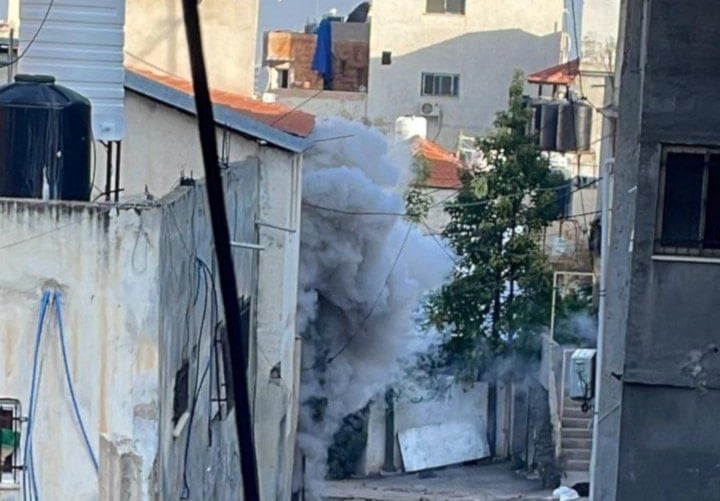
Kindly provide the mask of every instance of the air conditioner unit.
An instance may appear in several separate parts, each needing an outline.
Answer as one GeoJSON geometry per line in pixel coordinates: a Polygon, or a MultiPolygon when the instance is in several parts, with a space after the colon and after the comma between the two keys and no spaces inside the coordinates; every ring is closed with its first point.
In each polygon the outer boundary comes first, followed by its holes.
{"type": "Polygon", "coordinates": [[[440,116],[441,111],[438,103],[427,101],[420,101],[418,109],[420,115],[426,117],[436,117],[440,116]]]}

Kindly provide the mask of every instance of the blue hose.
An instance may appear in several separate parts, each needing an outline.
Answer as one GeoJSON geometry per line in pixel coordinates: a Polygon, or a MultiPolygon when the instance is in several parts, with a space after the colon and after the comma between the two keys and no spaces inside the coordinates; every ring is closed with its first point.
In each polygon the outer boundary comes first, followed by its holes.
{"type": "Polygon", "coordinates": [[[84,422],[81,415],[78,403],[76,398],[67,356],[64,332],[64,328],[62,310],[62,296],[60,291],[55,291],[55,298],[57,317],[64,369],[67,383],[72,402],[73,407],[87,450],[97,473],[99,466],[97,458],[93,450],[84,422]]]}
{"type": "Polygon", "coordinates": [[[51,295],[50,291],[45,290],[43,293],[35,340],[31,385],[29,400],[27,426],[23,454],[25,465],[23,469],[23,498],[27,499],[28,492],[26,488],[28,472],[30,475],[32,484],[31,486],[30,499],[34,495],[36,499],[39,499],[36,479],[34,469],[32,466],[32,428],[34,420],[35,411],[37,406],[36,393],[39,382],[38,379],[38,370],[39,354],[42,337],[44,321],[51,295]]]}

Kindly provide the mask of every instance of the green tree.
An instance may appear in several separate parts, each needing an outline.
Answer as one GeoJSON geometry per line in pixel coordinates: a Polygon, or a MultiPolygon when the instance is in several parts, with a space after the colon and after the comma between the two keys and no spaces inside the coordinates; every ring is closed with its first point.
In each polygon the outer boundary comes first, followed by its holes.
{"type": "Polygon", "coordinates": [[[458,358],[469,368],[480,370],[496,357],[513,353],[531,356],[538,353],[539,342],[537,328],[548,323],[552,287],[552,274],[536,235],[557,216],[557,197],[555,188],[559,180],[550,169],[547,160],[542,157],[534,136],[527,132],[531,113],[523,103],[523,75],[516,72],[509,89],[509,109],[497,114],[494,132],[476,141],[484,160],[482,169],[468,170],[461,175],[462,186],[455,201],[445,207],[451,218],[443,234],[453,247],[459,260],[452,279],[429,303],[430,322],[451,334],[444,350],[451,360],[458,358]]]}

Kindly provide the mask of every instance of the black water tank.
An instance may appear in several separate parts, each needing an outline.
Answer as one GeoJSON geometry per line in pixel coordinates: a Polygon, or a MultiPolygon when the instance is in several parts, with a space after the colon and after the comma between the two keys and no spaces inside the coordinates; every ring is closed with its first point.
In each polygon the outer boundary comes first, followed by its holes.
{"type": "Polygon", "coordinates": [[[560,104],[555,101],[549,101],[540,105],[540,113],[538,137],[540,149],[544,151],[554,151],[556,148],[556,142],[558,123],[558,111],[560,104]]]}
{"type": "Polygon", "coordinates": [[[565,102],[560,105],[558,112],[557,134],[556,149],[560,152],[568,152],[585,151],[590,148],[592,127],[593,109],[589,103],[582,101],[575,101],[571,102],[565,102]]]}
{"type": "Polygon", "coordinates": [[[91,148],[91,106],[88,99],[69,89],[55,84],[55,77],[40,75],[17,75],[14,83],[0,87],[0,197],[43,198],[43,184],[47,181],[49,199],[88,201],[90,196],[91,148]]]}

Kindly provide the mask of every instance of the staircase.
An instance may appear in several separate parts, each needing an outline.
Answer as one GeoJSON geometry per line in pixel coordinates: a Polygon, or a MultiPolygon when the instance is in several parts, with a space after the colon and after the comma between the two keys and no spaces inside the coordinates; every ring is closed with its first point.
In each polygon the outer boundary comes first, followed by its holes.
{"type": "Polygon", "coordinates": [[[592,443],[592,409],[584,414],[581,409],[581,403],[566,398],[563,404],[561,423],[561,456],[564,460],[564,473],[583,474],[589,474],[592,443]]]}

